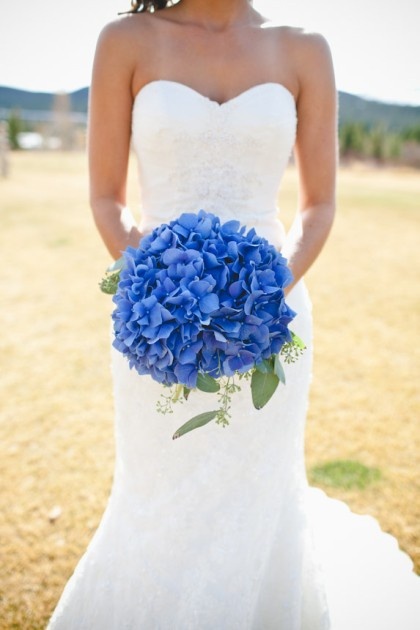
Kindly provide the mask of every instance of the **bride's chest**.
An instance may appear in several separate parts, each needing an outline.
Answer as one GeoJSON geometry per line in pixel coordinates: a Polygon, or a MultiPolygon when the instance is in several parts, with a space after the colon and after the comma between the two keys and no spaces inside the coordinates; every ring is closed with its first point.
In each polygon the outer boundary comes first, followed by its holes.
{"type": "Polygon", "coordinates": [[[177,159],[194,161],[199,155],[201,160],[206,156],[211,160],[222,160],[224,156],[231,162],[241,164],[248,159],[255,161],[263,157],[268,161],[285,153],[289,154],[295,138],[297,118],[293,96],[283,85],[275,83],[265,83],[254,86],[221,105],[187,86],[176,82],[159,80],[145,85],[137,95],[134,103],[132,129],[134,147],[140,155],[146,152],[152,161],[159,152],[163,161],[170,156],[177,159]]]}

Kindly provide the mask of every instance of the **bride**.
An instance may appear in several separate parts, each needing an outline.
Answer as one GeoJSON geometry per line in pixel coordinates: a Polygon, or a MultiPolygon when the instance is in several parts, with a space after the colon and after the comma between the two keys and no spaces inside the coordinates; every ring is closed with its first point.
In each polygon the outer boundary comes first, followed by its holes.
{"type": "Polygon", "coordinates": [[[224,221],[234,218],[266,237],[287,256],[294,277],[287,299],[297,314],[292,327],[308,346],[299,361],[286,367],[286,381],[262,411],[255,412],[246,387],[233,397],[231,425],[224,430],[213,422],[174,442],[169,437],[187,417],[208,409],[207,394],[195,392],[168,417],[155,412],[162,386],[130,370],[126,359],[113,348],[112,355],[116,419],[116,462],[112,492],[100,526],[66,586],[49,624],[49,630],[326,630],[409,630],[420,627],[420,589],[409,559],[371,517],[353,515],[344,504],[307,485],[304,462],[304,427],[311,368],[311,307],[302,278],[321,251],[332,224],[335,207],[337,101],[329,46],[321,35],[270,23],[253,8],[250,0],[151,0],[133,3],[133,11],[105,28],[98,41],[90,95],[89,144],[91,204],[97,228],[112,257],[118,258],[127,246],[136,246],[143,235],[186,212],[211,211],[224,221]],[[286,236],[278,216],[277,191],[292,149],[299,173],[299,208],[294,225],[286,236]],[[139,226],[126,206],[126,182],[130,143],[137,154],[142,204],[139,226]]]}

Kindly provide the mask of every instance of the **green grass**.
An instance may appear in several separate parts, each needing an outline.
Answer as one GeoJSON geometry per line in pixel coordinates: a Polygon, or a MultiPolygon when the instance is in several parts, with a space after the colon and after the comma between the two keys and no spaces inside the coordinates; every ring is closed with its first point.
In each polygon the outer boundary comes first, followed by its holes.
{"type": "Polygon", "coordinates": [[[315,485],[319,485],[330,486],[335,488],[354,489],[363,490],[368,486],[380,480],[382,475],[378,468],[369,467],[356,461],[350,460],[337,460],[320,465],[314,466],[309,470],[308,476],[311,483],[315,485]]]}

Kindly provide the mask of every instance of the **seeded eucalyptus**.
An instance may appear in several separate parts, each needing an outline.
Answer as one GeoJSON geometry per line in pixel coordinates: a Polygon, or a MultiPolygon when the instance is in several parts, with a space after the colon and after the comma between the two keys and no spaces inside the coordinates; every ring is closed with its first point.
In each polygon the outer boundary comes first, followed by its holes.
{"type": "Polygon", "coordinates": [[[106,275],[102,279],[99,284],[100,290],[106,294],[113,295],[117,292],[118,284],[120,280],[120,274],[122,269],[124,265],[124,260],[122,256],[112,264],[106,271],[106,275]]]}
{"type": "MultiPolygon", "coordinates": [[[[213,420],[225,428],[229,424],[231,417],[231,396],[242,389],[237,380],[251,380],[251,390],[253,405],[258,410],[262,409],[269,401],[275,392],[280,382],[285,383],[285,376],[280,357],[288,364],[295,362],[300,356],[305,348],[305,344],[296,334],[292,332],[292,341],[283,345],[279,355],[273,355],[267,360],[263,361],[253,369],[245,373],[238,373],[230,377],[222,377],[217,380],[207,374],[199,374],[196,389],[209,393],[217,393],[219,406],[217,410],[210,411],[202,413],[192,418],[182,425],[173,435],[173,439],[177,439],[192,430],[203,426],[213,420]]],[[[157,404],[157,411],[163,414],[173,413],[173,403],[186,401],[192,390],[178,385],[165,388],[170,392],[163,392],[157,404]]]]}

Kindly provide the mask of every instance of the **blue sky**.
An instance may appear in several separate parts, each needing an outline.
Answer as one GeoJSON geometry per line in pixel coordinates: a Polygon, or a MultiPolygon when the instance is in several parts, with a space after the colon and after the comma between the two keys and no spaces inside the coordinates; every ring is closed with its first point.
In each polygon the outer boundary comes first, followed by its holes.
{"type": "MultiPolygon", "coordinates": [[[[329,42],[332,50],[338,88],[359,95],[385,101],[420,105],[420,2],[416,0],[400,0],[391,3],[377,0],[353,0],[349,2],[322,0],[255,0],[254,5],[281,23],[300,26],[323,33],[329,42]]],[[[39,0],[35,2],[25,2],[14,0],[0,0],[1,15],[0,30],[0,84],[37,91],[70,91],[89,85],[92,62],[96,40],[102,25],[116,17],[117,12],[128,8],[130,0],[72,0],[66,3],[55,0],[39,0]]]]}

